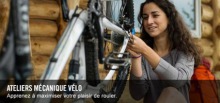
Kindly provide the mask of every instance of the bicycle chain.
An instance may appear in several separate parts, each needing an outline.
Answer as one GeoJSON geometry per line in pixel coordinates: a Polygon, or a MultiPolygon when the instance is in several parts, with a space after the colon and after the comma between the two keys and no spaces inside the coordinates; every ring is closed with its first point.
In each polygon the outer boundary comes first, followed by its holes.
{"type": "Polygon", "coordinates": [[[96,37],[97,39],[97,33],[95,25],[97,25],[95,23],[95,19],[97,19],[101,14],[101,4],[100,0],[89,0],[88,7],[89,8],[88,11],[88,25],[89,31],[92,37],[96,37]]]}

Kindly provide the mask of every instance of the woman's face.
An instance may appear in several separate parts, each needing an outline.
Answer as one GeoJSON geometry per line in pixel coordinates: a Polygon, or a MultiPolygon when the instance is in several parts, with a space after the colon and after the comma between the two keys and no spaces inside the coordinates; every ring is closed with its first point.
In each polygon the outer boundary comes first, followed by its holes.
{"type": "Polygon", "coordinates": [[[146,32],[152,37],[156,37],[162,35],[167,35],[167,31],[168,19],[166,15],[155,3],[151,2],[152,3],[145,4],[143,8],[143,16],[142,14],[143,20],[143,26],[146,32]]]}

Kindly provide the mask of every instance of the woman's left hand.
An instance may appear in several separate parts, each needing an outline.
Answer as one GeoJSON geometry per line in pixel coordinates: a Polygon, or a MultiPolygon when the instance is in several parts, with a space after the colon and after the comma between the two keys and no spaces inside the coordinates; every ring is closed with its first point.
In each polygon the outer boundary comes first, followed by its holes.
{"type": "Polygon", "coordinates": [[[143,54],[144,51],[147,45],[146,44],[143,40],[138,37],[134,35],[133,36],[132,34],[131,39],[128,44],[127,49],[129,49],[137,53],[143,54]]]}

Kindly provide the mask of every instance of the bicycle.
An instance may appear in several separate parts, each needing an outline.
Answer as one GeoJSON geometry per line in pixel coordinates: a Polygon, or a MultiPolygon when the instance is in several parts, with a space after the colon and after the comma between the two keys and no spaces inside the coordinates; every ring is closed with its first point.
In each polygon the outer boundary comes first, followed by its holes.
{"type": "MultiPolygon", "coordinates": [[[[4,37],[3,45],[0,52],[0,89],[1,91],[5,88],[9,81],[13,78],[15,86],[16,85],[23,85],[32,72],[32,68],[30,58],[30,52],[29,33],[29,6],[28,8],[29,3],[28,0],[11,0],[10,3],[10,9],[7,30],[4,37]]],[[[16,93],[20,93],[22,92],[18,92],[16,93]]]]}
{"type": "MultiPolygon", "coordinates": [[[[60,76],[69,57],[72,52],[72,58],[69,65],[69,72],[68,76],[67,85],[83,86],[79,88],[83,91],[75,91],[74,94],[80,94],[85,93],[93,95],[93,100],[96,102],[117,102],[121,95],[124,89],[127,78],[129,73],[130,64],[129,53],[125,52],[126,48],[128,42],[131,38],[130,32],[133,27],[134,13],[131,14],[127,12],[133,12],[133,0],[119,0],[122,1],[120,19],[120,25],[117,25],[108,20],[102,13],[102,8],[100,0],[88,0],[88,10],[80,10],[76,8],[75,10],[69,11],[65,0],[60,1],[62,4],[63,16],[65,20],[69,23],[66,28],[55,49],[51,56],[48,64],[45,71],[42,76],[40,81],[40,85],[55,85],[60,76]],[[114,47],[113,51],[108,56],[104,58],[104,46],[103,44],[105,40],[112,43],[114,47]],[[105,65],[103,66],[108,72],[107,76],[101,81],[99,77],[98,66],[98,62],[105,65]],[[94,94],[115,94],[115,98],[94,98],[94,94]],[[112,32],[111,36],[105,34],[105,28],[109,28],[112,32]],[[109,38],[120,38],[120,40],[109,40],[109,38]],[[111,80],[114,79],[113,85],[109,84],[109,80],[111,80]],[[107,85],[112,86],[108,91],[107,85]],[[55,81],[48,81],[53,80],[55,81]]],[[[50,98],[35,98],[34,102],[37,103],[46,102],[50,102],[50,98]]],[[[55,91],[39,91],[34,94],[51,94],[55,91]]],[[[80,102],[84,101],[84,99],[80,98],[73,102],[80,102]]],[[[73,91],[67,91],[67,95],[69,93],[73,93],[73,91]]]]}

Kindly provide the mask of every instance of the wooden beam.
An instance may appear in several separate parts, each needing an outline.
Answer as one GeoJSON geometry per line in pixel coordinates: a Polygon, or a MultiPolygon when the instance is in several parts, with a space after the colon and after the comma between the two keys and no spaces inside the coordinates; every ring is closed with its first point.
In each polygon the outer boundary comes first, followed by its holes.
{"type": "Polygon", "coordinates": [[[213,31],[211,24],[206,22],[202,22],[202,37],[210,37],[212,34],[212,29],[213,31]]]}
{"type": "MultiPolygon", "coordinates": [[[[49,61],[50,56],[40,55],[35,54],[34,56],[33,54],[32,61],[33,66],[34,70],[33,72],[34,78],[35,80],[40,79],[40,78],[45,70],[46,70],[46,67],[49,61]]],[[[67,78],[68,72],[68,68],[67,70],[68,65],[67,64],[65,68],[67,69],[64,69],[61,75],[60,79],[68,80],[65,78],[67,78]]]]}
{"type": "Polygon", "coordinates": [[[214,44],[211,40],[203,38],[202,39],[196,40],[195,39],[195,43],[201,48],[201,55],[206,57],[211,56],[213,55],[214,49],[214,44]]]}
{"type": "Polygon", "coordinates": [[[51,54],[56,46],[57,45],[57,41],[56,38],[50,37],[31,37],[31,44],[32,52],[33,56],[34,54],[49,55],[47,56],[51,55],[51,54]]]}
{"type": "Polygon", "coordinates": [[[202,4],[202,21],[211,21],[213,19],[214,13],[212,8],[208,5],[202,4]]]}
{"type": "Polygon", "coordinates": [[[40,79],[41,76],[46,67],[49,60],[49,57],[51,56],[39,55],[33,55],[32,58],[33,70],[33,74],[35,78],[33,79],[40,79]]]}
{"type": "Polygon", "coordinates": [[[85,9],[86,9],[88,4],[88,0],[80,0],[79,5],[80,8],[85,9]]]}
{"type": "Polygon", "coordinates": [[[82,0],[67,0],[67,2],[69,9],[75,9],[77,5],[78,6],[79,6],[79,2],[82,0]]]}
{"type": "Polygon", "coordinates": [[[57,2],[58,1],[50,0],[30,0],[30,18],[39,18],[43,19],[56,20],[58,19],[59,13],[60,11],[59,6],[57,2]]]}
{"type": "Polygon", "coordinates": [[[43,36],[54,37],[56,36],[58,31],[58,27],[55,21],[48,20],[36,19],[30,19],[30,35],[33,36],[43,36]]]}
{"type": "Polygon", "coordinates": [[[211,0],[202,0],[202,3],[207,3],[205,4],[210,3],[211,0]]]}

